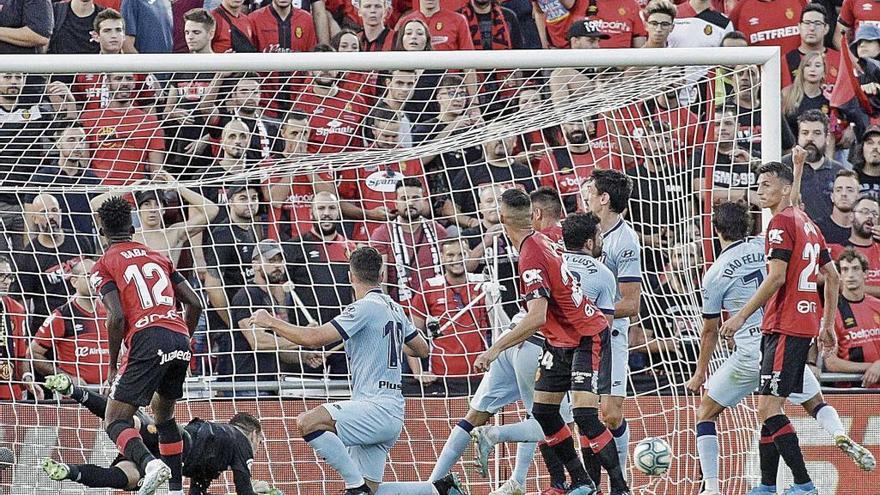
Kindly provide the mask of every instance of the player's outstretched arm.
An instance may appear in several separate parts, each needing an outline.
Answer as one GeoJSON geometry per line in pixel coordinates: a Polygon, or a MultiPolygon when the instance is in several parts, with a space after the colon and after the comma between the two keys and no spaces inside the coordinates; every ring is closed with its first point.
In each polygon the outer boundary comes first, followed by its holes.
{"type": "Polygon", "coordinates": [[[707,378],[710,360],[719,340],[719,325],[720,317],[714,318],[704,318],[700,345],[700,349],[696,367],[693,375],[686,385],[688,389],[694,392],[699,392],[707,378]]]}
{"type": "Polygon", "coordinates": [[[836,346],[835,320],[839,294],[839,274],[834,263],[829,261],[820,266],[820,272],[825,277],[824,295],[823,320],[822,318],[819,340],[820,349],[826,357],[834,354],[836,346]]]}
{"type": "Polygon", "coordinates": [[[203,311],[203,306],[201,300],[186,280],[183,280],[174,286],[175,295],[186,307],[186,323],[190,336],[193,335],[198,325],[199,320],[203,311]]]}
{"type": "Polygon", "coordinates": [[[505,350],[523,342],[536,333],[546,322],[546,316],[548,305],[548,300],[542,296],[528,301],[527,306],[527,312],[523,319],[518,322],[515,327],[499,339],[486,351],[477,358],[474,366],[477,371],[483,371],[488,370],[490,364],[505,350]]]}
{"type": "Polygon", "coordinates": [[[103,293],[102,300],[107,310],[107,321],[106,326],[108,337],[108,342],[110,362],[110,372],[109,377],[111,381],[115,377],[117,370],[119,353],[123,339],[126,322],[118,290],[114,288],[103,293]]]}
{"type": "Polygon", "coordinates": [[[754,294],[738,313],[724,322],[721,328],[721,336],[725,338],[730,338],[741,328],[744,323],[754,312],[763,307],[773,294],[777,292],[784,284],[788,262],[775,258],[771,258],[768,264],[768,274],[754,294]]]}
{"type": "Polygon", "coordinates": [[[422,358],[427,358],[430,352],[430,348],[425,338],[420,334],[418,334],[407,342],[406,342],[403,348],[404,351],[407,356],[422,358]]]}
{"type": "Polygon", "coordinates": [[[619,318],[634,317],[638,316],[640,311],[641,291],[641,282],[622,282],[618,284],[621,295],[621,300],[617,302],[615,306],[614,317],[619,318]]]}
{"type": "Polygon", "coordinates": [[[342,336],[333,324],[329,323],[316,327],[304,327],[290,324],[271,315],[265,309],[260,309],[253,313],[249,321],[249,326],[271,329],[275,333],[280,336],[289,341],[304,347],[317,348],[339,341],[342,336]]]}

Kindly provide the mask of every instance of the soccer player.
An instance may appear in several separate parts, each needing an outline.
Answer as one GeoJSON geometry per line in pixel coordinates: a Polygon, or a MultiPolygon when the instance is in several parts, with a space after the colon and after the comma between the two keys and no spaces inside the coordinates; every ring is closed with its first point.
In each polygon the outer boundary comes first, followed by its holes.
{"type": "MultiPolygon", "coordinates": [[[[573,274],[582,285],[583,294],[607,315],[614,315],[614,299],[617,289],[617,282],[610,270],[596,259],[602,254],[602,241],[598,218],[593,214],[578,212],[569,215],[562,223],[562,232],[566,250],[563,258],[573,274]]],[[[537,422],[531,418],[526,421],[498,426],[485,426],[474,428],[472,435],[476,443],[480,467],[484,472],[488,472],[488,458],[494,446],[502,440],[509,442],[535,442],[543,439],[543,435],[537,422]]],[[[511,478],[494,495],[521,495],[525,493],[523,480],[511,478]]],[[[581,445],[589,445],[589,438],[581,438],[581,445]]],[[[555,488],[562,488],[551,477],[551,482],[555,488]]]]}
{"type": "MultiPolygon", "coordinates": [[[[610,269],[617,279],[617,293],[615,299],[615,311],[611,334],[611,353],[612,369],[610,393],[601,398],[603,420],[611,431],[617,448],[621,468],[625,473],[628,453],[629,430],[623,414],[623,404],[627,389],[627,365],[629,357],[629,335],[630,317],[638,317],[640,310],[641,286],[641,247],[638,235],[623,218],[623,212],[627,209],[633,186],[632,180],[623,173],[616,170],[602,169],[593,172],[591,179],[585,182],[582,191],[586,208],[599,218],[603,241],[601,261],[610,269]]],[[[597,485],[600,484],[600,470],[590,449],[582,449],[584,463],[597,485]]]]}
{"type": "Polygon", "coordinates": [[[182,494],[181,458],[183,442],[174,417],[175,401],[183,396],[183,385],[191,356],[189,341],[197,326],[202,310],[201,302],[188,283],[174,268],[170,260],[147,246],[132,241],[131,204],[116,196],[104,202],[98,210],[100,234],[106,238],[108,247],[93,269],[92,283],[101,295],[108,314],[107,325],[110,355],[110,392],[105,414],[106,432],[122,454],[145,472],[139,495],[152,495],[160,485],[169,480],[169,494],[182,494]],[[138,408],[150,404],[154,413],[162,460],[155,458],[146,446],[138,430],[134,426],[133,418],[138,408]],[[117,375],[117,364],[123,338],[128,349],[117,375]],[[177,307],[177,299],[186,306],[185,319],[177,307]]]}
{"type": "MultiPolygon", "coordinates": [[[[183,450],[183,474],[191,479],[190,495],[205,495],[213,480],[227,470],[232,470],[237,495],[251,495],[270,491],[266,482],[251,480],[250,465],[262,439],[262,428],[258,419],[246,413],[241,412],[234,415],[227,424],[199,420],[195,419],[182,428],[181,436],[185,439],[183,450]]],[[[47,458],[42,461],[42,468],[50,478],[57,481],[70,480],[91,488],[110,488],[135,491],[143,475],[136,463],[121,454],[107,468],[91,464],[68,464],[47,458]]],[[[72,399],[85,407],[97,417],[104,419],[108,398],[74,385],[70,377],[64,374],[46,376],[46,388],[72,399]]],[[[134,423],[149,451],[155,456],[161,455],[155,420],[141,410],[137,410],[134,417],[134,423]]]]}
{"type": "Polygon", "coordinates": [[[252,327],[269,329],[284,338],[302,346],[316,348],[344,339],[352,376],[352,399],[323,405],[301,414],[297,419],[297,432],[345,481],[345,495],[417,495],[460,495],[464,493],[453,475],[431,483],[388,483],[380,485],[388,453],[398,438],[402,429],[405,403],[401,391],[401,369],[403,353],[423,358],[429,355],[428,344],[405,315],[403,308],[380,290],[384,267],[381,254],[373,247],[362,247],[353,252],[350,259],[349,278],[356,300],[330,322],[318,327],[295,326],[272,316],[264,310],[256,311],[249,322],[252,327]]]}
{"type": "MultiPolygon", "coordinates": [[[[794,484],[785,495],[818,495],[817,491],[806,469],[796,433],[783,409],[784,401],[793,394],[802,392],[805,372],[811,341],[818,333],[823,352],[829,352],[835,345],[834,323],[838,297],[839,275],[831,260],[823,236],[805,213],[791,204],[793,169],[778,162],[769,162],[758,169],[758,197],[761,208],[770,208],[773,215],[767,228],[765,249],[768,262],[767,276],[742,308],[721,325],[720,336],[732,339],[751,315],[763,307],[761,383],[759,390],[758,414],[762,424],[759,452],[761,461],[762,483],[749,493],[776,493],[775,482],[778,461],[777,454],[783,458],[793,473],[794,484]],[[817,272],[821,272],[825,278],[823,307],[817,291],[817,272]]],[[[806,160],[806,150],[795,151],[794,160],[806,160]]]]}
{"type": "Polygon", "coordinates": [[[570,391],[574,419],[601,464],[609,473],[612,495],[629,494],[629,488],[621,470],[611,433],[599,419],[599,395],[609,393],[611,383],[610,322],[581,291],[580,283],[569,269],[549,239],[532,228],[531,202],[527,194],[517,189],[510,189],[503,194],[500,212],[505,233],[519,252],[520,289],[528,309],[524,318],[475,361],[475,369],[484,371],[505,350],[526,340],[541,329],[545,337],[544,352],[536,379],[534,404],[532,414],[542,428],[547,442],[558,458],[568,469],[573,479],[569,495],[590,495],[596,492],[596,487],[578,459],[571,433],[560,413],[560,401],[570,391]]]}
{"type": "MultiPolygon", "coordinates": [[[[689,389],[697,393],[706,381],[710,360],[718,341],[718,326],[722,311],[736,314],[754,294],[766,275],[763,238],[747,238],[750,229],[750,214],[745,203],[725,202],[716,206],[713,213],[713,227],[723,250],[703,278],[703,327],[700,352],[694,376],[686,383],[689,389]]],[[[704,483],[703,495],[719,495],[719,445],[716,432],[716,420],[725,409],[733,407],[758,387],[760,380],[760,329],[763,311],[759,309],[746,320],[742,328],[733,337],[736,349],[706,384],[707,395],[702,398],[697,414],[697,446],[704,483]]],[[[870,453],[847,437],[836,410],[824,402],[818,381],[812,372],[806,371],[803,380],[803,392],[790,395],[789,401],[803,406],[847,453],[863,453],[856,458],[865,457],[865,463],[870,453]]],[[[775,485],[776,469],[766,484],[775,485]]]]}

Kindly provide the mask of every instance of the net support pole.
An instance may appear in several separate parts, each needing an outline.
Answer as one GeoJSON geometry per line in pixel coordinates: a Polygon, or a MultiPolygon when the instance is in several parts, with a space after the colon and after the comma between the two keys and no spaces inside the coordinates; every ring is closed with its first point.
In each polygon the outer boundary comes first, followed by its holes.
{"type": "MultiPolygon", "coordinates": [[[[781,72],[780,51],[779,47],[773,47],[772,53],[762,65],[761,70],[760,88],[761,108],[761,154],[762,162],[781,161],[782,155],[782,134],[781,127],[782,123],[781,94],[781,72]]],[[[762,212],[762,226],[765,231],[772,216],[769,210],[765,209],[762,212]]]]}

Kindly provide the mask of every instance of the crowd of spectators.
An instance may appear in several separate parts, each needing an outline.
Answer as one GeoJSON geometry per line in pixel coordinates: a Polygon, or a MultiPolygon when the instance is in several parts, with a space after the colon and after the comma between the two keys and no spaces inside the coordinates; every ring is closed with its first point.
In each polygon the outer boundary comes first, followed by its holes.
{"type": "MultiPolygon", "coordinates": [[[[699,276],[715,252],[703,220],[713,203],[726,200],[756,203],[756,166],[761,164],[760,69],[741,66],[697,71],[639,103],[520,135],[516,131],[468,146],[434,148],[415,159],[266,175],[262,180],[239,180],[261,169],[276,171],[304,156],[365,150],[392,151],[445,141],[498,119],[560,105],[609,81],[607,73],[585,69],[271,73],[79,74],[32,75],[0,72],[0,217],[4,231],[0,260],[0,399],[43,397],[33,378],[60,371],[92,385],[106,380],[105,311],[88,283],[89,267],[104,248],[92,212],[121,185],[138,190],[125,196],[137,207],[135,239],[166,254],[202,294],[209,310],[194,338],[192,373],[235,384],[233,395],[261,395],[253,381],[279,381],[285,374],[346,378],[347,366],[338,345],[303,350],[270,332],[245,325],[254,310],[263,309],[300,324],[328,322],[350,302],[346,257],[359,243],[376,245],[387,262],[385,290],[405,307],[419,328],[434,336],[430,358],[403,363],[417,386],[444,390],[479,379],[471,364],[491,340],[491,328],[505,325],[517,314],[516,255],[502,237],[496,202],[506,188],[519,187],[533,194],[536,229],[553,229],[567,212],[583,209],[582,188],[594,168],[616,168],[628,172],[634,183],[627,218],[639,234],[643,249],[643,313],[630,329],[631,369],[653,380],[670,371],[664,362],[692,363],[700,329],[699,276]],[[482,296],[487,276],[502,283],[499,305],[482,296]],[[111,186],[104,194],[89,192],[95,186],[111,186]]],[[[800,0],[652,1],[620,0],[326,0],[69,0],[6,0],[0,3],[0,54],[86,54],[279,52],[412,51],[780,46],[783,52],[782,145],[785,154],[797,145],[808,151],[801,189],[802,206],[824,233],[843,272],[839,357],[826,363],[829,370],[865,373],[865,386],[880,383],[880,204],[880,9],[867,8],[872,0],[804,2],[800,0]],[[851,95],[834,92],[848,76],[853,82],[851,95]]]]}

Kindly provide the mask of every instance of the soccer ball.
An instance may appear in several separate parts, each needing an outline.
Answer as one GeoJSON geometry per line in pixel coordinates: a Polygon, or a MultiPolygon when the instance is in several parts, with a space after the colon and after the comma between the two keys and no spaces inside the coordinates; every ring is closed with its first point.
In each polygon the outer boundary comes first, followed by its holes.
{"type": "Polygon", "coordinates": [[[671,449],[666,441],[658,437],[653,437],[644,439],[637,444],[633,453],[634,464],[637,469],[643,473],[650,476],[657,476],[663,474],[669,469],[672,459],[672,454],[671,449]]]}

